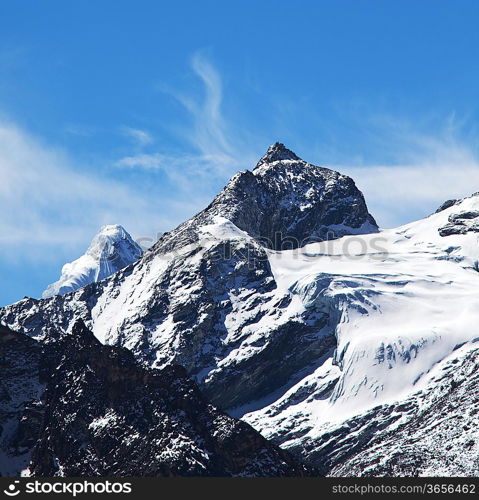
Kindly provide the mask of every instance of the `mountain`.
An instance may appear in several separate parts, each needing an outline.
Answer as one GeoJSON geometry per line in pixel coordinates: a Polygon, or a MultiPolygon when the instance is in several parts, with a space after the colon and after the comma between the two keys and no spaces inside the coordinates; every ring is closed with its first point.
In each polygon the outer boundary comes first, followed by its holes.
{"type": "Polygon", "coordinates": [[[336,172],[311,165],[278,143],[271,147],[252,172],[247,171],[237,174],[206,209],[170,233],[165,234],[139,261],[102,282],[85,287],[75,293],[42,301],[26,299],[1,311],[0,316],[11,327],[39,339],[50,339],[67,330],[78,317],[82,318],[102,342],[128,347],[140,358],[156,368],[171,363],[183,365],[217,405],[229,409],[268,396],[295,378],[306,367],[327,355],[335,346],[334,334],[328,327],[328,316],[314,311],[299,312],[297,300],[284,290],[278,289],[269,261],[271,242],[264,239],[284,231],[282,239],[301,240],[345,232],[378,231],[373,218],[368,213],[364,199],[352,180],[336,172]]]}
{"type": "Polygon", "coordinates": [[[198,229],[214,222],[216,217],[222,217],[247,234],[264,247],[279,250],[287,248],[296,248],[312,242],[336,238],[348,234],[360,234],[377,232],[378,228],[373,216],[369,213],[363,196],[352,179],[335,171],[313,165],[301,159],[279,142],[270,147],[252,171],[247,170],[237,173],[206,209],[171,232],[164,235],[153,250],[157,252],[170,251],[198,241],[198,229]]]}
{"type": "Polygon", "coordinates": [[[99,281],[105,278],[136,261],[142,256],[142,250],[121,225],[107,225],[102,227],[99,233],[95,236],[85,254],[76,260],[63,266],[60,279],[51,285],[43,292],[42,297],[46,298],[67,293],[78,289],[91,283],[99,281]]]}
{"type": "MultiPolygon", "coordinates": [[[[459,466],[450,466],[450,457],[460,449],[463,437],[475,442],[476,414],[468,410],[474,407],[475,392],[462,393],[463,377],[474,368],[478,318],[479,247],[478,243],[479,195],[444,204],[436,214],[399,228],[379,231],[354,181],[336,172],[311,165],[278,143],[270,147],[254,170],[237,173],[207,208],[159,240],[138,261],[106,279],[60,297],[43,300],[26,299],[0,310],[0,318],[6,325],[48,345],[60,338],[81,318],[102,343],[126,347],[141,361],[158,370],[172,364],[181,364],[215,405],[251,424],[267,438],[319,467],[323,474],[345,474],[349,470],[362,474],[414,474],[414,463],[419,464],[414,445],[439,457],[417,467],[417,474],[454,474],[459,466]],[[465,420],[461,438],[448,450],[445,440],[429,441],[436,433],[445,432],[447,420],[461,415],[465,420]],[[396,432],[403,449],[392,445],[392,438],[396,432]],[[441,422],[436,431],[431,428],[434,421],[441,422]]],[[[461,464],[463,474],[475,474],[473,460],[465,459],[461,464]]],[[[448,436],[457,439],[458,426],[450,425],[448,436]]],[[[476,449],[468,444],[467,453],[476,449]]]]}
{"type": "Polygon", "coordinates": [[[73,325],[72,331],[60,340],[45,345],[0,326],[1,365],[0,396],[2,404],[0,414],[0,475],[62,476],[76,477],[109,476],[303,476],[313,473],[286,452],[268,442],[247,424],[226,415],[208,403],[181,366],[168,366],[161,370],[148,369],[140,365],[129,351],[123,348],[101,345],[80,320],[73,325]]]}

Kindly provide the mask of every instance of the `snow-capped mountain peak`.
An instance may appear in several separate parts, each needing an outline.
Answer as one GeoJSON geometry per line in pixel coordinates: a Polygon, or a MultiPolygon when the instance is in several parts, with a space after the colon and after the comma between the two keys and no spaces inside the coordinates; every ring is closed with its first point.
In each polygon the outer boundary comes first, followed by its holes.
{"type": "Polygon", "coordinates": [[[41,297],[46,298],[56,295],[61,295],[78,289],[91,283],[99,281],[138,260],[142,254],[142,250],[121,225],[105,225],[93,239],[85,254],[74,261],[63,266],[60,279],[47,287],[41,297]]]}
{"type": "Polygon", "coordinates": [[[167,251],[184,246],[198,240],[198,228],[211,224],[216,216],[224,217],[240,229],[258,241],[262,246],[279,250],[286,245],[297,248],[306,242],[321,241],[349,234],[377,233],[378,227],[373,217],[368,211],[364,197],[351,178],[333,170],[317,166],[303,160],[281,143],[276,143],[270,146],[253,170],[245,170],[234,175],[228,183],[207,208],[160,240],[156,247],[157,251],[167,251]]]}

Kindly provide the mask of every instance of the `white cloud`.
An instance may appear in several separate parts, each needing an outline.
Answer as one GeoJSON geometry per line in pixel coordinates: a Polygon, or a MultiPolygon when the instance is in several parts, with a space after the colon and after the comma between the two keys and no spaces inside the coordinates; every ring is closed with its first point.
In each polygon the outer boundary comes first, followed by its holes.
{"type": "Polygon", "coordinates": [[[175,89],[166,91],[171,95],[184,107],[192,119],[192,128],[182,128],[180,138],[193,150],[189,153],[157,152],[137,153],[120,158],[114,164],[118,168],[140,169],[150,172],[163,172],[181,189],[189,191],[200,191],[204,184],[209,185],[213,179],[216,183],[218,178],[226,180],[237,171],[251,167],[258,158],[251,150],[250,142],[244,141],[241,134],[237,129],[233,131],[222,113],[223,89],[221,76],[214,66],[200,51],[191,58],[191,68],[202,83],[203,97],[195,100],[191,93],[183,93],[175,89]]]}
{"type": "Polygon", "coordinates": [[[185,99],[182,100],[185,105],[191,112],[195,119],[195,132],[192,136],[192,140],[195,146],[205,155],[213,155],[228,156],[233,153],[233,149],[227,137],[227,127],[221,111],[222,99],[222,81],[218,72],[208,60],[199,52],[192,57],[192,66],[198,77],[202,80],[205,90],[205,98],[203,102],[199,104],[185,99]]]}
{"type": "Polygon", "coordinates": [[[58,254],[76,249],[82,251],[101,225],[111,223],[122,223],[134,236],[150,235],[152,231],[170,226],[171,221],[159,214],[165,213],[154,199],[149,199],[129,186],[82,169],[72,161],[65,152],[44,144],[11,122],[2,121],[0,125],[0,204],[2,208],[0,220],[0,253],[3,258],[30,259],[37,261],[58,259],[58,254]]]}
{"type": "MultiPolygon", "coordinates": [[[[348,111],[345,118],[359,134],[356,138],[357,145],[365,144],[366,157],[351,153],[349,161],[341,136],[337,138],[339,157],[345,160],[341,165],[324,165],[350,175],[364,193],[371,212],[383,227],[392,227],[427,215],[446,199],[466,196],[479,189],[479,162],[469,143],[459,139],[462,125],[454,115],[447,117],[423,117],[414,123],[397,117],[368,113],[368,107],[348,111]],[[383,164],[371,164],[367,157],[367,150],[384,159],[383,164]],[[429,130],[427,134],[419,130],[429,130]]],[[[162,172],[182,191],[199,193],[205,200],[211,185],[220,179],[225,181],[238,170],[253,167],[258,158],[258,152],[268,145],[258,145],[260,139],[249,136],[230,118],[223,116],[223,85],[220,73],[202,52],[198,52],[191,58],[191,68],[202,83],[203,97],[197,99],[192,92],[168,91],[188,112],[192,120],[192,128],[182,129],[182,137],[194,150],[188,154],[165,151],[147,152],[135,152],[118,160],[114,166],[125,169],[140,169],[151,173],[162,172]]],[[[296,151],[299,155],[309,160],[307,151],[296,151]]],[[[298,107],[294,113],[315,112],[298,107]]],[[[334,131],[330,130],[330,136],[324,131],[325,137],[334,138],[334,131]]],[[[182,193],[176,195],[181,200],[182,193]]]]}
{"type": "Polygon", "coordinates": [[[446,131],[440,132],[435,136],[429,136],[416,133],[411,129],[402,131],[402,139],[401,144],[390,143],[395,150],[398,157],[407,161],[407,163],[391,165],[338,166],[334,168],[351,176],[363,192],[371,213],[376,216],[379,224],[384,227],[394,227],[429,215],[446,199],[465,197],[479,190],[479,161],[471,146],[460,140],[453,129],[448,127],[446,131]]]}
{"type": "Polygon", "coordinates": [[[158,153],[153,154],[139,154],[125,157],[119,160],[114,165],[118,167],[131,168],[140,168],[145,170],[156,171],[161,169],[165,167],[165,157],[158,153]]]}
{"type": "Polygon", "coordinates": [[[351,176],[364,194],[370,211],[382,227],[394,227],[426,216],[433,212],[442,202],[448,199],[465,197],[479,190],[479,165],[475,164],[467,165],[447,164],[449,165],[416,165],[404,166],[334,167],[351,176]]]}
{"type": "MultiPolygon", "coordinates": [[[[64,151],[44,143],[10,121],[0,119],[0,203],[3,208],[0,220],[0,257],[39,263],[43,261],[62,262],[82,253],[100,226],[111,223],[121,223],[135,237],[154,238],[159,231],[170,229],[207,205],[212,196],[211,185],[220,179],[224,180],[241,168],[250,168],[255,158],[232,146],[222,114],[222,87],[220,75],[204,57],[197,55],[192,58],[192,68],[203,84],[204,98],[196,100],[175,94],[176,99],[184,105],[193,119],[193,127],[185,132],[183,139],[189,142],[193,149],[189,154],[165,152],[143,152],[143,148],[154,143],[154,137],[147,131],[130,127],[121,127],[120,132],[134,141],[137,150],[115,162],[114,167],[131,170],[137,169],[150,173],[163,172],[179,190],[172,199],[162,199],[150,189],[141,190],[138,182],[114,180],[111,175],[107,177],[81,166],[64,151]]],[[[71,133],[89,133],[90,129],[72,128],[71,133]]]]}
{"type": "Polygon", "coordinates": [[[148,132],[144,130],[125,126],[121,128],[121,133],[132,140],[140,146],[145,146],[150,144],[154,142],[152,135],[148,132]]]}

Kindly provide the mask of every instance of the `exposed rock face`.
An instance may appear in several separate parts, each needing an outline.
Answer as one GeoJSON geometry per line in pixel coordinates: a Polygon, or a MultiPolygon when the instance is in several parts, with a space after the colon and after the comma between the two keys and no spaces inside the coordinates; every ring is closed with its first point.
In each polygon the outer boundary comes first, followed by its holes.
{"type": "Polygon", "coordinates": [[[156,246],[156,251],[168,251],[197,240],[196,230],[200,227],[211,223],[216,216],[224,217],[266,247],[278,250],[303,246],[308,242],[321,241],[338,237],[348,234],[360,234],[377,232],[378,228],[374,218],[369,213],[363,196],[352,179],[335,171],[313,165],[301,159],[280,143],[274,143],[260,160],[253,171],[246,170],[235,175],[207,208],[172,232],[165,235],[156,246]]]}
{"type": "Polygon", "coordinates": [[[76,322],[71,333],[60,340],[41,346],[36,341],[2,327],[0,331],[0,344],[2,348],[2,390],[0,452],[0,475],[18,475],[21,470],[36,476],[301,476],[312,472],[287,453],[267,441],[247,424],[224,414],[207,401],[182,367],[170,365],[159,371],[142,367],[127,349],[101,345],[81,322],[76,322]]]}
{"type": "Polygon", "coordinates": [[[453,206],[457,203],[461,201],[460,200],[454,199],[449,199],[451,200],[447,200],[439,206],[435,213],[438,213],[449,208],[453,206]]]}
{"type": "Polygon", "coordinates": [[[121,225],[109,225],[102,227],[100,231],[93,239],[90,246],[85,254],[76,260],[63,266],[60,279],[48,287],[43,294],[43,298],[46,298],[71,292],[89,284],[100,281],[105,278],[126,267],[139,259],[143,253],[141,248],[131,237],[121,225]]]}
{"type": "Polygon", "coordinates": [[[207,211],[212,215],[221,215],[252,236],[263,242],[265,246],[278,250],[302,246],[306,243],[339,237],[347,234],[377,232],[377,226],[373,217],[369,214],[363,197],[351,178],[329,169],[314,166],[302,160],[280,143],[272,145],[252,172],[247,171],[236,175],[226,188],[217,197],[207,211]]]}
{"type": "Polygon", "coordinates": [[[0,325],[0,476],[16,475],[28,465],[41,425],[41,409],[40,396],[44,390],[44,386],[40,381],[40,366],[42,354],[41,346],[35,341],[26,336],[18,334],[0,325]]]}
{"type": "Polygon", "coordinates": [[[468,232],[479,232],[479,211],[474,210],[472,211],[465,211],[458,213],[451,214],[448,218],[448,223],[438,229],[440,236],[446,236],[464,234],[468,232]]]}

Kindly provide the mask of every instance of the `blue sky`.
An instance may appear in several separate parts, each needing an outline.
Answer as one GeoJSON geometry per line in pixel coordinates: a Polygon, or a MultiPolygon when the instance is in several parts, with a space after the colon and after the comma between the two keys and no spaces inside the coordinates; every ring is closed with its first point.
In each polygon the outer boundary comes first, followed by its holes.
{"type": "Polygon", "coordinates": [[[38,296],[47,285],[58,278],[62,264],[81,255],[100,225],[120,222],[136,238],[154,238],[203,208],[236,170],[251,168],[270,143],[280,140],[306,160],[351,174],[364,192],[371,211],[383,227],[398,225],[431,213],[443,200],[479,191],[478,135],[479,71],[479,3],[475,1],[317,1],[169,2],[85,0],[74,2],[38,1],[1,2],[0,18],[0,306],[26,296],[38,296]]]}

